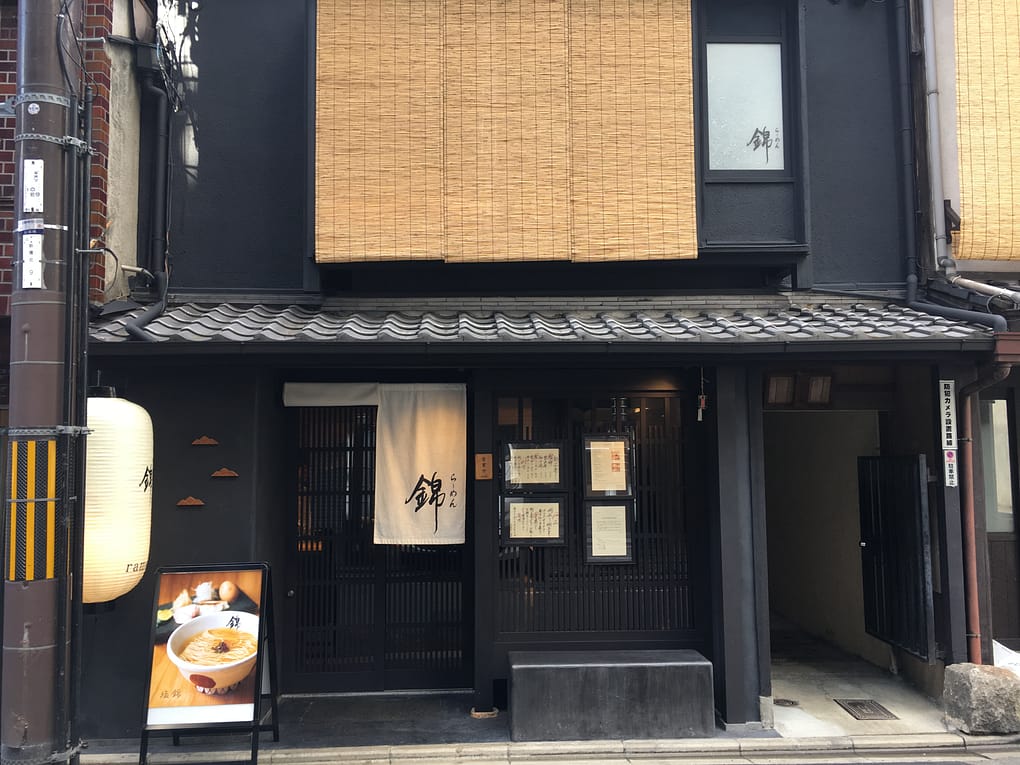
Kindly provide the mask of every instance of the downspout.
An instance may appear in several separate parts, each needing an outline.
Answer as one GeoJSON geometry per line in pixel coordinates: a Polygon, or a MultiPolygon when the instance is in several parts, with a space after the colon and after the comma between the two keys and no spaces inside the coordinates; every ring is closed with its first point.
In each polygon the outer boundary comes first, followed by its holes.
{"type": "Polygon", "coordinates": [[[913,306],[917,299],[918,284],[916,242],[915,189],[913,181],[915,170],[913,125],[911,111],[911,83],[908,51],[910,42],[906,0],[897,0],[894,10],[896,23],[898,86],[899,90],[899,128],[901,143],[901,191],[903,198],[903,212],[906,224],[904,228],[904,245],[906,261],[906,298],[908,305],[913,306]]]}
{"type": "Polygon", "coordinates": [[[168,118],[168,97],[166,92],[154,83],[155,74],[151,71],[146,74],[142,93],[152,99],[155,106],[156,140],[153,164],[153,187],[150,217],[150,245],[147,264],[154,277],[154,285],[158,299],[143,312],[125,323],[125,330],[133,339],[150,341],[154,338],[143,328],[161,314],[165,308],[168,286],[168,279],[166,267],[166,233],[167,221],[166,204],[167,196],[169,131],[168,118]]]}
{"type": "Polygon", "coordinates": [[[949,250],[945,224],[944,197],[938,79],[935,64],[935,37],[933,0],[921,0],[923,36],[926,110],[928,130],[927,135],[929,181],[931,193],[930,214],[934,235],[934,247],[936,262],[948,278],[956,276],[956,264],[949,250]]]}
{"type": "MultiPolygon", "coordinates": [[[[918,295],[919,282],[916,237],[916,207],[914,139],[911,99],[909,8],[906,0],[897,0],[894,8],[897,39],[897,59],[899,98],[899,126],[901,141],[901,193],[905,220],[904,233],[904,244],[906,263],[906,304],[912,309],[953,319],[990,326],[995,332],[1006,331],[1008,324],[1001,315],[944,306],[919,300],[918,295]]],[[[941,199],[943,193],[941,175],[940,147],[936,133],[938,128],[937,99],[933,117],[931,95],[934,85],[927,82],[929,121],[929,155],[933,158],[930,169],[933,199],[941,199]]],[[[946,251],[945,221],[940,208],[938,214],[932,213],[933,224],[936,229],[936,252],[941,240],[941,253],[946,251]]],[[[930,27],[927,7],[925,13],[925,50],[934,50],[934,34],[930,27]],[[929,32],[931,40],[929,49],[929,32]]],[[[929,7],[932,0],[923,0],[929,7]]],[[[926,79],[930,69],[926,64],[926,79]]]]}
{"type": "Polygon", "coordinates": [[[964,582],[965,588],[968,659],[971,663],[982,664],[982,659],[976,533],[973,455],[973,434],[972,407],[978,394],[983,390],[1004,380],[1011,373],[1012,363],[997,362],[960,390],[961,428],[959,452],[961,477],[963,481],[961,504],[963,531],[964,582]]]}

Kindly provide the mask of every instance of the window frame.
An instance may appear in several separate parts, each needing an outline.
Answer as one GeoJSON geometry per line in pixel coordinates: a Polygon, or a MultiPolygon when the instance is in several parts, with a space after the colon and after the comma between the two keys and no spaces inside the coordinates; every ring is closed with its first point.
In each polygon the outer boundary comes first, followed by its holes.
{"type": "Polygon", "coordinates": [[[698,140],[696,165],[700,183],[796,183],[799,178],[801,136],[798,113],[793,104],[799,104],[795,43],[794,26],[789,5],[785,0],[776,0],[776,11],[779,16],[779,34],[709,33],[706,14],[697,14],[694,27],[696,34],[695,44],[696,132],[698,140]],[[780,44],[783,134],[780,141],[783,154],[783,170],[760,169],[710,169],[709,147],[710,141],[708,78],[708,45],[719,44],[780,44]]]}
{"type": "MultiPolygon", "coordinates": [[[[997,497],[984,497],[984,512],[981,520],[987,534],[1017,534],[1020,545],[1020,464],[1017,460],[1020,455],[1020,425],[1017,408],[1012,389],[990,391],[980,396],[978,402],[979,407],[985,404],[991,404],[996,401],[1003,401],[1006,406],[1007,437],[1009,454],[1007,462],[1011,466],[1009,478],[1012,503],[1012,512],[1013,531],[994,531],[988,529],[988,516],[991,504],[997,505],[997,497]]],[[[992,471],[997,487],[999,479],[993,455],[986,454],[982,443],[981,466],[983,474],[992,471]]],[[[983,479],[981,489],[983,493],[987,485],[983,479]]],[[[994,433],[992,436],[994,446],[994,433]]]]}

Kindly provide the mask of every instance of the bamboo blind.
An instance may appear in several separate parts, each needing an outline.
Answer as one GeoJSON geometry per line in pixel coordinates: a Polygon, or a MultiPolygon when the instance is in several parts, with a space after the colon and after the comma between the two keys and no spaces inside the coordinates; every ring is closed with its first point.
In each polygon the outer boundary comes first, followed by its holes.
{"type": "Polygon", "coordinates": [[[1020,243],[1014,233],[1020,223],[1020,144],[1015,133],[1020,126],[1020,0],[983,0],[979,2],[955,2],[958,132],[962,230],[954,236],[955,258],[980,260],[1020,260],[1020,243]]]}
{"type": "Polygon", "coordinates": [[[641,260],[696,257],[690,0],[320,0],[318,7],[316,106],[316,260],[323,263],[432,259],[461,262],[641,260]]]}

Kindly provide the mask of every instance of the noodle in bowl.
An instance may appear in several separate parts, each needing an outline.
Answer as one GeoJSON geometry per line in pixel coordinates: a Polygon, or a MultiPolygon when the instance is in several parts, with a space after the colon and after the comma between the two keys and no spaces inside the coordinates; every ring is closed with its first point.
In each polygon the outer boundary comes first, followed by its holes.
{"type": "Polygon", "coordinates": [[[177,627],[167,640],[167,655],[186,680],[194,685],[198,691],[208,694],[223,694],[232,690],[248,676],[255,664],[258,646],[259,616],[245,612],[227,610],[197,617],[177,627]]]}

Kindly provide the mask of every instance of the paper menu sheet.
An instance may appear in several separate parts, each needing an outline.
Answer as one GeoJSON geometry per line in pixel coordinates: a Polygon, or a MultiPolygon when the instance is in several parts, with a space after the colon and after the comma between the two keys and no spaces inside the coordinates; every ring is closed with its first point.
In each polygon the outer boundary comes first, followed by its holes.
{"type": "Polygon", "coordinates": [[[598,492],[627,492],[627,448],[626,441],[618,440],[607,440],[605,441],[590,441],[589,447],[591,478],[591,490],[598,492]]]}
{"type": "Polygon", "coordinates": [[[560,453],[558,448],[510,448],[509,480],[511,484],[520,485],[558,484],[560,480],[560,453]]]}
{"type": "Polygon", "coordinates": [[[592,505],[591,510],[591,557],[625,557],[627,553],[627,530],[626,519],[627,507],[623,505],[592,505]]]}
{"type": "Polygon", "coordinates": [[[558,502],[512,502],[509,507],[509,535],[511,539],[557,539],[560,535],[560,506],[558,502]]]}

